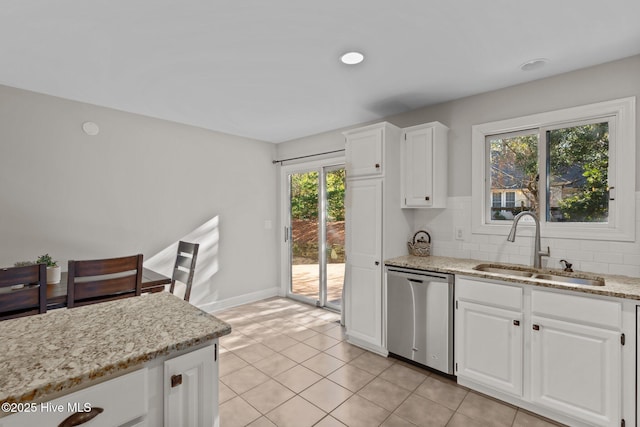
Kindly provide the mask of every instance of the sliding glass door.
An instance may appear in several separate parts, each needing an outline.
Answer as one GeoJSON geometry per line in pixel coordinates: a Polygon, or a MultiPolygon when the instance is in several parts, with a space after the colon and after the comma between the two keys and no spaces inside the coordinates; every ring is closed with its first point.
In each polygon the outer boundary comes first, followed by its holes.
{"type": "Polygon", "coordinates": [[[286,207],[284,254],[287,262],[284,267],[287,273],[287,296],[323,307],[340,310],[345,267],[344,260],[344,214],[345,170],[343,164],[316,165],[299,167],[283,167],[287,198],[286,207]]]}

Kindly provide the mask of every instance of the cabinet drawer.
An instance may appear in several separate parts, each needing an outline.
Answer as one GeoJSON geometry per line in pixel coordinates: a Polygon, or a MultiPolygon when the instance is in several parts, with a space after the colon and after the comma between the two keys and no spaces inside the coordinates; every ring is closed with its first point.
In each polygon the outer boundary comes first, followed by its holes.
{"type": "Polygon", "coordinates": [[[576,295],[575,293],[569,294],[565,294],[536,290],[532,290],[532,296],[531,309],[533,315],[545,316],[614,329],[619,329],[621,326],[622,307],[620,302],[603,300],[576,295]]]}
{"type": "Polygon", "coordinates": [[[92,427],[109,427],[118,426],[145,415],[148,407],[147,378],[147,369],[145,368],[47,402],[35,404],[35,412],[15,414],[0,420],[0,427],[11,427],[56,426],[66,418],[76,412],[86,410],[85,405],[90,405],[90,408],[102,408],[103,412],[85,424],[92,427]]]}
{"type": "Polygon", "coordinates": [[[523,292],[522,288],[518,286],[506,285],[485,282],[456,277],[455,286],[455,294],[457,299],[476,302],[492,306],[501,307],[520,311],[522,310],[523,292]]]}

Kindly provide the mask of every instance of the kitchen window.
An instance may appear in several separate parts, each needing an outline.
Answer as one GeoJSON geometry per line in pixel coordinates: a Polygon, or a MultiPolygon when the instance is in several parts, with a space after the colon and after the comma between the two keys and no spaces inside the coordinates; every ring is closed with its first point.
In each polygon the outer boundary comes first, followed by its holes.
{"type": "Polygon", "coordinates": [[[564,238],[633,241],[635,237],[635,97],[472,126],[472,159],[473,189],[472,218],[474,234],[507,234],[514,216],[523,211],[532,211],[539,217],[543,236],[564,238]]]}

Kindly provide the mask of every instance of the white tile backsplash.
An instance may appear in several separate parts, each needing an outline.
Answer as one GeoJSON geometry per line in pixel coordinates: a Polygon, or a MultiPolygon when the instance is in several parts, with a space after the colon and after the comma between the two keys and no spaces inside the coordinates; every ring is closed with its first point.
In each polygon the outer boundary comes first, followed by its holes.
{"type": "Polygon", "coordinates": [[[612,264],[624,264],[624,254],[620,253],[600,251],[594,256],[594,260],[605,263],[612,264]]]}
{"type": "Polygon", "coordinates": [[[609,274],[617,274],[635,277],[640,277],[640,266],[634,265],[610,264],[609,265],[609,274]]]}
{"type": "Polygon", "coordinates": [[[623,264],[630,265],[640,265],[640,254],[626,253],[624,254],[623,255],[623,264]]]}
{"type": "MultiPolygon", "coordinates": [[[[530,265],[532,261],[533,228],[519,228],[516,242],[506,242],[506,236],[475,234],[471,233],[471,197],[449,197],[446,209],[435,212],[428,210],[416,210],[414,218],[414,228],[427,230],[432,235],[432,255],[476,259],[489,262],[505,262],[530,265]],[[455,240],[454,230],[460,226],[463,230],[463,240],[455,240]]],[[[543,257],[543,265],[553,268],[560,268],[560,259],[566,259],[573,264],[575,270],[604,274],[619,274],[640,277],[640,191],[636,195],[636,242],[627,242],[549,238],[542,237],[541,245],[544,250],[549,245],[551,252],[551,257],[543,257]]]]}

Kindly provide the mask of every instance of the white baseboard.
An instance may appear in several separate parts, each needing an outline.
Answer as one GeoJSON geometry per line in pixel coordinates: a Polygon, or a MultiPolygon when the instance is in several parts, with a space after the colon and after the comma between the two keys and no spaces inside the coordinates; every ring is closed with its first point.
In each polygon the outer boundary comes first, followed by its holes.
{"type": "Polygon", "coordinates": [[[347,342],[351,344],[365,349],[384,357],[388,357],[388,352],[385,348],[371,344],[365,340],[360,339],[352,336],[347,333],[347,342]]]}
{"type": "Polygon", "coordinates": [[[254,292],[226,299],[205,304],[197,307],[210,314],[230,308],[246,304],[277,296],[279,295],[279,287],[274,287],[254,292]]]}

